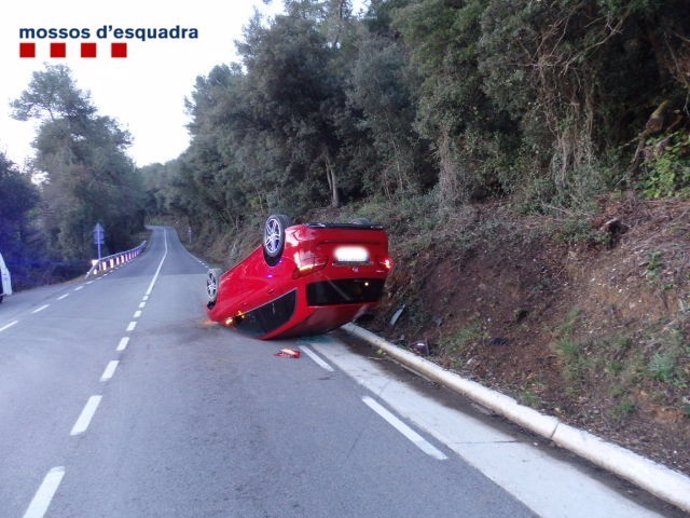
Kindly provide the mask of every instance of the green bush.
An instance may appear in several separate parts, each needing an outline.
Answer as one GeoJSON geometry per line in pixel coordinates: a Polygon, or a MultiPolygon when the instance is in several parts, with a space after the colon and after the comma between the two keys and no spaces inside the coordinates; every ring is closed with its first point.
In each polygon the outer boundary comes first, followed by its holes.
{"type": "Polygon", "coordinates": [[[640,188],[644,196],[651,198],[672,197],[681,197],[686,198],[690,197],[690,133],[677,131],[669,135],[665,135],[652,140],[648,144],[648,156],[645,161],[645,166],[647,173],[640,183],[640,188]]]}
{"type": "Polygon", "coordinates": [[[667,352],[661,353],[657,352],[652,357],[649,363],[648,368],[650,374],[654,379],[668,383],[673,382],[677,359],[675,354],[672,352],[667,352]]]}

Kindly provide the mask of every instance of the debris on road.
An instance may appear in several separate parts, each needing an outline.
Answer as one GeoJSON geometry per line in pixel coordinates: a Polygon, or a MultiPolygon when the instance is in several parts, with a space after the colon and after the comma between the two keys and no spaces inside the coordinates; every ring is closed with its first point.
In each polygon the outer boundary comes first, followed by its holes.
{"type": "Polygon", "coordinates": [[[301,354],[300,350],[296,350],[289,348],[282,348],[278,353],[274,354],[274,356],[279,357],[288,357],[296,359],[300,358],[301,354]]]}

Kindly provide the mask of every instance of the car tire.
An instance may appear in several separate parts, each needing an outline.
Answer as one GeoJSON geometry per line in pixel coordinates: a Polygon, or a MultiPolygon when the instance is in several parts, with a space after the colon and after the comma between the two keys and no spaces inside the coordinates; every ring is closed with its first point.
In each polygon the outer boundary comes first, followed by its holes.
{"type": "Polygon", "coordinates": [[[352,220],[351,223],[355,225],[365,226],[369,226],[372,224],[370,220],[366,218],[362,217],[359,217],[352,220]]]}
{"type": "Polygon", "coordinates": [[[2,303],[4,295],[0,295],[0,303],[2,303]]]}
{"type": "Polygon", "coordinates": [[[220,282],[221,270],[219,269],[210,269],[207,275],[206,286],[206,290],[208,298],[208,305],[214,305],[217,300],[220,282]]]}
{"type": "Polygon", "coordinates": [[[290,220],[288,216],[281,214],[273,214],[267,218],[264,226],[263,237],[263,252],[266,263],[271,266],[275,265],[280,261],[285,244],[285,229],[290,226],[290,220]]]}

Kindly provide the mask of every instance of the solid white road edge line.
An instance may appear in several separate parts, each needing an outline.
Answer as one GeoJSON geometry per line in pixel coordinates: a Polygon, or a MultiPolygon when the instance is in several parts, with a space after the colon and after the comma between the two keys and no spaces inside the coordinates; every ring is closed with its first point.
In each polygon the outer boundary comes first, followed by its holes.
{"type": "Polygon", "coordinates": [[[61,466],[53,468],[47,473],[24,514],[22,518],[42,518],[45,514],[65,474],[65,468],[61,466]]]}
{"type": "Polygon", "coordinates": [[[309,347],[305,346],[299,346],[299,349],[309,356],[314,362],[322,368],[330,372],[334,372],[334,370],[326,361],[321,358],[313,351],[309,347]]]}
{"type": "Polygon", "coordinates": [[[430,456],[439,460],[446,460],[447,456],[428,442],[411,428],[369,396],[363,396],[362,401],[403,435],[425,453],[430,456]]]}
{"type": "Polygon", "coordinates": [[[57,298],[57,300],[62,300],[68,297],[69,295],[69,293],[65,293],[67,294],[64,294],[57,298]]]}
{"type": "Polygon", "coordinates": [[[122,338],[121,338],[117,347],[116,351],[120,352],[125,350],[127,346],[130,339],[129,337],[124,337],[122,338]]]}
{"type": "Polygon", "coordinates": [[[9,323],[2,327],[0,327],[0,332],[2,332],[17,324],[20,321],[16,320],[14,321],[9,323]]]}
{"type": "Polygon", "coordinates": [[[111,360],[107,365],[100,379],[101,382],[109,381],[113,376],[118,366],[119,362],[118,360],[111,360]]]}
{"type": "Polygon", "coordinates": [[[186,248],[185,244],[180,240],[181,245],[182,243],[183,248],[187,253],[191,257],[198,262],[208,270],[208,266],[200,259],[193,254],[190,250],[186,248]]]}
{"type": "Polygon", "coordinates": [[[126,330],[126,331],[130,332],[134,330],[137,324],[137,322],[135,321],[131,321],[133,322],[130,322],[126,330]]]}
{"type": "Polygon", "coordinates": [[[31,312],[32,314],[36,314],[46,309],[50,306],[50,304],[46,304],[36,309],[31,312]]]}
{"type": "Polygon", "coordinates": [[[102,395],[94,395],[89,398],[80,415],[73,427],[70,433],[71,436],[82,434],[87,430],[92,419],[102,399],[102,395]]]}
{"type": "Polygon", "coordinates": [[[156,282],[158,278],[164,262],[168,254],[167,235],[166,228],[163,229],[164,243],[165,251],[152,280],[145,294],[146,296],[150,295],[156,282]]]}

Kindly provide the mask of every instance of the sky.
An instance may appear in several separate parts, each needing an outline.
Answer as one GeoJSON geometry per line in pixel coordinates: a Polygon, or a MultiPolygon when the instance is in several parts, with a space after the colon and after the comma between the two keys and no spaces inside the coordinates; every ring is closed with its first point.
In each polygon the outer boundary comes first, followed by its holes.
{"type": "Polygon", "coordinates": [[[0,21],[0,151],[21,167],[34,152],[31,146],[38,123],[14,121],[10,115],[9,101],[17,98],[28,85],[33,72],[43,70],[46,64],[64,64],[70,67],[78,87],[89,92],[99,114],[113,117],[134,136],[134,141],[128,152],[138,166],[174,159],[187,148],[189,138],[185,126],[189,121],[183,100],[191,95],[197,75],[207,75],[214,65],[238,61],[234,41],[242,38],[242,31],[256,8],[269,16],[281,10],[282,1],[274,0],[268,7],[260,0],[234,0],[223,2],[204,0],[187,1],[175,0],[157,3],[140,0],[119,0],[115,2],[97,2],[81,0],[37,0],[12,3],[12,9],[4,9],[0,21]],[[133,39],[97,38],[97,31],[105,25],[115,28],[194,28],[199,32],[196,39],[159,39],[143,41],[133,39]],[[43,29],[89,29],[89,39],[20,39],[20,28],[43,29]],[[36,41],[36,58],[19,58],[19,42],[36,41]],[[113,58],[110,54],[110,43],[127,41],[127,58],[113,58]],[[96,42],[98,55],[94,58],[80,58],[81,42],[96,42]],[[50,57],[50,42],[65,42],[67,56],[63,58],[50,57]]]}

